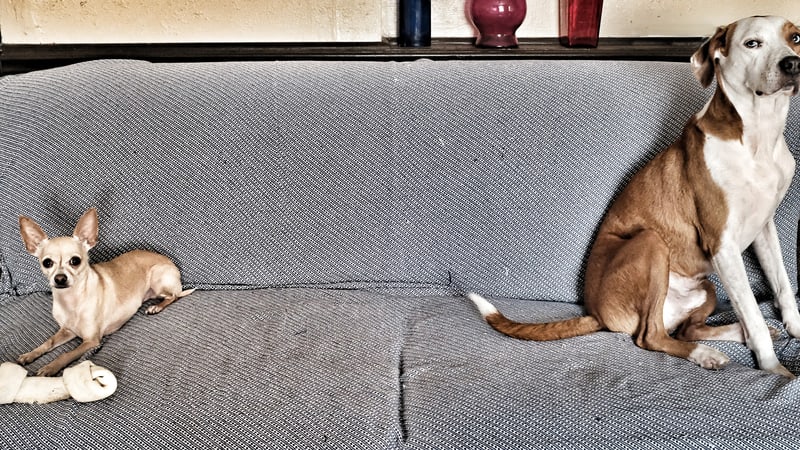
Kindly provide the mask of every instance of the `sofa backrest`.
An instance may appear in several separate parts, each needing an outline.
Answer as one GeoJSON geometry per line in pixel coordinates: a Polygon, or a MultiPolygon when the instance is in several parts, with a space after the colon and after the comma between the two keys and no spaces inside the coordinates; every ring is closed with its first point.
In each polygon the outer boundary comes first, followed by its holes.
{"type": "MultiPolygon", "coordinates": [[[[636,169],[676,138],[686,120],[704,104],[712,90],[701,90],[686,63],[561,61],[275,62],[171,64],[108,60],[0,78],[0,258],[3,294],[23,294],[48,288],[33,257],[25,253],[19,237],[17,215],[30,215],[51,235],[69,234],[83,210],[96,205],[100,213],[100,243],[91,253],[97,262],[134,248],[154,249],[172,257],[181,268],[185,285],[213,288],[314,285],[350,287],[384,285],[455,286],[489,295],[580,302],[583,266],[592,237],[610,201],[636,169]]],[[[796,182],[779,212],[778,225],[791,280],[795,285],[799,190],[796,182]]],[[[800,150],[799,110],[794,106],[786,129],[791,149],[800,150]]],[[[747,257],[757,295],[768,291],[755,262],[747,257]]]]}

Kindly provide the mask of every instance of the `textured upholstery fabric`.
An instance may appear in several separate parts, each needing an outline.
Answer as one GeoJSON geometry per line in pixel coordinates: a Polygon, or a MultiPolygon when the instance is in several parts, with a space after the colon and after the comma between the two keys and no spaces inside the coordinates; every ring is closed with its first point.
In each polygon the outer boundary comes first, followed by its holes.
{"type": "MultiPolygon", "coordinates": [[[[19,239],[17,215],[30,215],[52,235],[69,234],[80,214],[90,205],[100,208],[100,242],[91,255],[98,262],[133,248],[149,248],[171,256],[180,267],[185,286],[202,288],[152,317],[140,313],[85,357],[114,371],[120,385],[115,395],[99,403],[0,406],[0,447],[37,448],[129,447],[382,448],[800,448],[795,425],[800,418],[800,384],[755,369],[751,352],[738,343],[712,343],[735,361],[722,371],[705,371],[684,360],[637,348],[628,336],[604,333],[549,343],[519,342],[492,331],[459,292],[466,288],[486,294],[512,319],[543,321],[580,315],[583,265],[593,235],[610,201],[636,169],[675,139],[684,123],[708,98],[684,63],[539,61],[371,63],[357,62],[286,62],[155,64],[138,61],[98,61],[0,79],[0,359],[10,360],[40,344],[55,331],[46,281],[19,239]]],[[[800,190],[796,179],[776,218],[785,262],[797,291],[797,236],[800,190]]],[[[783,334],[774,342],[778,356],[789,369],[800,374],[800,342],[783,334]]],[[[800,110],[796,101],[787,124],[787,139],[796,156],[800,147],[800,110]]],[[[746,258],[754,290],[762,301],[773,298],[753,257],[746,258]]],[[[74,341],[29,366],[34,370],[76,345],[74,341]]],[[[713,325],[735,321],[723,300],[713,325]]],[[[770,303],[760,307],[772,326],[783,327],[770,303]]]]}

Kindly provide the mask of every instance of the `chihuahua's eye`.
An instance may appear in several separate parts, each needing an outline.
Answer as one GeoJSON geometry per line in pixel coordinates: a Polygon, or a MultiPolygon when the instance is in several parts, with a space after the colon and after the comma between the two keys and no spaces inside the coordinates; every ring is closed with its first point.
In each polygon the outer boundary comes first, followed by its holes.
{"type": "Polygon", "coordinates": [[[82,261],[80,257],[74,256],[69,260],[69,265],[75,267],[80,265],[82,261]]]}
{"type": "Polygon", "coordinates": [[[760,41],[753,39],[749,40],[747,40],[744,44],[747,48],[754,49],[760,47],[761,47],[762,43],[760,41]]]}
{"type": "Polygon", "coordinates": [[[796,33],[794,33],[791,37],[791,39],[792,43],[796,44],[800,44],[800,34],[796,33]]]}
{"type": "Polygon", "coordinates": [[[44,258],[46,259],[42,260],[42,266],[47,269],[52,268],[54,264],[53,260],[49,258],[44,258]]]}

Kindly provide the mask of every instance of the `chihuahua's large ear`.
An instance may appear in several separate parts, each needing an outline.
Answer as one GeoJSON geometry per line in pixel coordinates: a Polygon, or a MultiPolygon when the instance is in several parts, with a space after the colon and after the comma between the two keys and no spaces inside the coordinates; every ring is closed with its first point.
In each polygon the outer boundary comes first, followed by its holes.
{"type": "Polygon", "coordinates": [[[718,62],[716,55],[717,50],[721,51],[723,55],[727,55],[727,39],[729,26],[718,27],[714,35],[705,42],[691,57],[691,65],[695,76],[704,88],[710,85],[715,75],[715,66],[718,62]]]}
{"type": "Polygon", "coordinates": [[[27,251],[31,254],[35,254],[37,249],[42,242],[49,239],[42,229],[33,219],[24,216],[20,216],[19,219],[20,232],[27,251]]]}
{"type": "Polygon", "coordinates": [[[90,208],[80,218],[73,232],[73,236],[84,242],[91,248],[96,245],[98,237],[98,216],[96,208],[90,208]]]}

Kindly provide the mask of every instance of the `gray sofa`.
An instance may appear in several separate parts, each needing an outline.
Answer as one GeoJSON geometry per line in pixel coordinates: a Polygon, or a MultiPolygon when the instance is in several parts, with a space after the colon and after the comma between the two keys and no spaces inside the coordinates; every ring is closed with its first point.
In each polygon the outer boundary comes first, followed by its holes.
{"type": "MultiPolygon", "coordinates": [[[[98,402],[0,405],[0,446],[22,448],[199,448],[203,447],[415,449],[474,448],[800,448],[800,383],[757,370],[750,352],[742,344],[714,343],[735,361],[722,371],[706,371],[684,360],[636,348],[629,336],[605,332],[561,341],[537,343],[514,340],[493,331],[461,293],[471,289],[491,298],[511,319],[541,321],[580,315],[583,266],[591,240],[607,206],[634,170],[677,137],[684,123],[712,93],[699,87],[687,63],[540,61],[153,63],[107,60],[0,78],[0,360],[13,360],[55,332],[47,283],[20,240],[16,216],[30,215],[51,235],[68,234],[86,207],[99,207],[100,243],[91,253],[96,262],[138,247],[168,254],[182,270],[184,286],[200,288],[153,317],[141,311],[84,358],[113,370],[120,384],[115,395],[98,402]]],[[[776,217],[785,259],[796,290],[799,187],[797,179],[776,217]]],[[[770,325],[781,327],[767,286],[752,256],[747,257],[752,283],[770,325]]],[[[780,361],[800,374],[800,343],[783,333],[774,343],[780,361]]],[[[800,105],[792,107],[785,134],[796,155],[800,147],[800,105]]],[[[709,320],[718,325],[736,320],[720,289],[720,310],[709,320]]],[[[33,372],[75,342],[29,365],[33,372]]]]}

